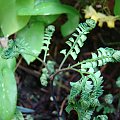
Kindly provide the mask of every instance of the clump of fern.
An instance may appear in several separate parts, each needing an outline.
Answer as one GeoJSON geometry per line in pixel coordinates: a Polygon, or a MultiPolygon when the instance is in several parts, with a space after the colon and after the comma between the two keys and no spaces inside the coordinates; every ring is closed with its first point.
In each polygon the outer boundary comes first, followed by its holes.
{"type": "MultiPolygon", "coordinates": [[[[75,82],[71,82],[70,84],[72,88],[71,89],[70,94],[68,98],[68,105],[66,109],[68,113],[69,112],[73,109],[78,113],[79,120],[85,120],[83,119],[90,120],[93,113],[96,107],[101,105],[99,102],[98,98],[102,95],[103,91],[102,89],[103,77],[101,77],[101,74],[97,67],[100,66],[102,66],[108,63],[109,62],[120,62],[120,51],[112,49],[113,48],[100,48],[96,51],[98,51],[98,53],[92,53],[92,58],[78,63],[77,64],[72,66],[73,68],[80,65],[82,67],[77,71],[79,71],[82,76],[82,77],[79,81],[75,82]]],[[[111,98],[110,97],[106,97],[108,98],[107,101],[110,101],[111,98]]]]}
{"type": "MultiPolygon", "coordinates": [[[[43,63],[44,67],[42,68],[42,72],[40,77],[40,81],[43,86],[47,86],[49,80],[53,81],[51,82],[52,84],[55,77],[55,76],[61,72],[68,70],[72,70],[78,72],[82,78],[76,82],[70,82],[71,87],[70,94],[68,97],[68,105],[66,109],[68,113],[72,110],[75,110],[78,114],[78,119],[81,120],[89,120],[91,119],[96,120],[103,119],[107,120],[108,119],[106,115],[99,115],[95,117],[93,117],[93,115],[95,108],[100,106],[99,98],[103,93],[103,87],[102,85],[103,81],[104,81],[100,71],[99,72],[99,67],[104,65],[108,63],[109,62],[120,62],[120,52],[119,50],[115,50],[112,48],[99,48],[96,53],[92,53],[91,56],[93,56],[89,59],[81,61],[73,65],[68,65],[68,67],[64,68],[62,68],[67,58],[70,56],[75,60],[76,60],[80,52],[81,47],[83,47],[84,43],[85,42],[87,38],[86,34],[88,34],[91,30],[95,28],[96,24],[94,20],[90,19],[87,19],[84,23],[80,23],[78,27],[77,29],[76,27],[76,32],[72,34],[72,37],[68,38],[70,39],[65,42],[69,46],[69,50],[65,49],[61,50],[61,52],[64,56],[63,60],[61,62],[60,66],[56,70],[55,66],[56,64],[55,62],[50,60],[46,60],[48,54],[50,42],[52,36],[55,30],[54,26],[51,25],[46,28],[44,38],[42,50],[45,52],[43,60],[38,57],[33,53],[29,53],[28,45],[22,40],[14,40],[16,41],[11,40],[9,41],[8,46],[7,48],[3,49],[3,51],[1,55],[3,58],[7,59],[18,56],[20,54],[28,54],[33,56],[41,62],[43,63]]],[[[109,95],[106,100],[110,103],[112,101],[108,100],[111,99],[109,95]]],[[[55,97],[53,96],[54,101],[55,101],[55,97]]]]}

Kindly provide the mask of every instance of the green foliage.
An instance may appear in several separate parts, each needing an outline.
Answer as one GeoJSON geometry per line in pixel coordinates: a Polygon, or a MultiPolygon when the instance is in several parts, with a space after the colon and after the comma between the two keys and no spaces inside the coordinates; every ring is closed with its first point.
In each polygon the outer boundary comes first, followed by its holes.
{"type": "Polygon", "coordinates": [[[103,89],[102,91],[102,87],[101,85],[103,81],[103,78],[99,76],[101,75],[100,71],[96,71],[98,72],[94,72],[93,74],[89,73],[87,76],[83,76],[80,80],[74,83],[71,83],[71,87],[72,86],[68,100],[68,105],[66,109],[68,113],[69,112],[73,109],[78,113],[79,120],[84,120],[86,118],[88,120],[92,119],[91,118],[91,114],[92,115],[95,108],[95,107],[99,105],[99,101],[98,98],[101,94],[102,96],[103,89]]]}
{"type": "MultiPolygon", "coordinates": [[[[41,51],[41,48],[43,45],[44,38],[43,40],[44,34],[44,24],[36,21],[36,22],[31,23],[29,26],[27,26],[23,29],[17,33],[17,39],[21,40],[21,39],[25,41],[29,46],[30,50],[29,48],[29,52],[33,53],[37,56],[39,55],[41,51]]],[[[25,54],[23,54],[23,58],[25,59],[28,64],[30,64],[30,62],[33,62],[36,58],[32,56],[25,54]]]]}
{"type": "Polygon", "coordinates": [[[46,24],[47,23],[51,24],[54,21],[58,18],[60,14],[66,14],[68,19],[68,20],[65,24],[61,26],[61,31],[63,36],[65,36],[72,33],[75,29],[77,26],[79,22],[79,13],[72,7],[67,5],[61,4],[58,0],[57,2],[53,0],[54,1],[47,1],[49,0],[44,1],[38,0],[37,3],[35,2],[34,8],[29,8],[31,9],[26,8],[22,8],[18,11],[18,15],[20,16],[24,15],[25,16],[36,16],[40,15],[41,16],[37,17],[37,20],[46,24]]]}
{"type": "MultiPolygon", "coordinates": [[[[44,30],[45,26],[50,24],[54,22],[61,14],[66,14],[68,19],[66,23],[61,26],[61,31],[63,36],[66,36],[70,34],[74,31],[77,26],[79,22],[79,17],[80,15],[77,10],[72,7],[68,5],[63,4],[58,0],[34,0],[16,0],[18,1],[12,0],[8,3],[8,0],[4,0],[6,1],[0,1],[0,12],[1,16],[0,21],[0,27],[2,32],[5,37],[8,37],[13,34],[16,33],[16,37],[19,39],[24,39],[24,41],[28,43],[31,49],[30,50],[36,54],[37,57],[40,54],[44,39],[44,30]]],[[[32,63],[36,58],[32,56],[26,55],[24,53],[23,57],[29,65],[31,61],[32,63]]]]}
{"type": "Polygon", "coordinates": [[[16,107],[17,92],[16,85],[16,81],[14,75],[14,71],[16,63],[14,58],[12,59],[7,59],[7,60],[0,57],[0,72],[1,70],[0,75],[0,120],[11,120],[12,116],[13,117],[16,107]]]}
{"type": "Polygon", "coordinates": [[[96,51],[98,51],[97,55],[96,53],[92,53],[92,59],[88,59],[85,63],[84,61],[82,65],[81,63],[81,68],[84,69],[91,68],[89,67],[94,68],[96,68],[98,66],[102,66],[109,62],[114,62],[119,61],[119,55],[118,51],[111,48],[107,48],[109,47],[105,48],[100,48],[96,51]]]}
{"type": "Polygon", "coordinates": [[[60,14],[67,14],[68,20],[61,28],[62,34],[65,36],[69,34],[74,31],[74,30],[78,24],[79,20],[79,13],[73,7],[66,5],[61,4],[59,0],[55,1],[56,0],[48,0],[44,1],[40,0],[25,0],[27,1],[21,0],[16,0],[18,1],[11,0],[8,4],[8,1],[6,0],[2,1],[0,1],[0,12],[1,16],[0,23],[1,28],[4,35],[4,36],[8,36],[18,31],[24,27],[29,21],[31,16],[35,16],[36,17],[36,21],[38,21],[46,24],[47,22],[47,25],[52,23],[53,22],[58,18],[60,14]],[[71,23],[74,23],[76,24],[72,24],[72,26],[71,27],[71,23]]]}
{"type": "Polygon", "coordinates": [[[8,36],[16,32],[25,26],[28,22],[30,18],[30,16],[22,16],[24,15],[19,16],[17,15],[17,11],[22,7],[28,8],[28,9],[33,7],[34,5],[34,0],[20,0],[14,1],[16,0],[10,0],[8,3],[8,0],[0,0],[0,15],[1,15],[0,19],[0,23],[1,29],[4,35],[4,36],[8,36]]]}
{"type": "Polygon", "coordinates": [[[119,4],[120,6],[120,0],[115,0],[114,10],[114,14],[120,16],[120,9],[119,4]]]}
{"type": "Polygon", "coordinates": [[[107,115],[108,114],[114,113],[115,111],[115,109],[111,103],[111,105],[109,104],[101,103],[96,109],[97,113],[98,112],[102,111],[103,113],[103,114],[107,115]]]}
{"type": "MultiPolygon", "coordinates": [[[[98,51],[98,54],[94,53],[92,53],[92,58],[87,60],[85,60],[79,63],[77,63],[77,65],[81,65],[80,73],[82,76],[82,78],[78,81],[74,83],[71,83],[72,89],[71,87],[70,95],[68,99],[68,106],[66,109],[69,113],[73,108],[78,114],[79,120],[84,120],[82,119],[86,118],[86,115],[89,114],[89,118],[88,116],[87,119],[90,120],[92,114],[95,109],[95,107],[100,106],[98,98],[102,95],[103,90],[101,85],[103,81],[103,77],[100,77],[101,75],[100,71],[97,71],[97,67],[100,66],[102,66],[108,63],[109,62],[114,62],[119,61],[120,58],[119,53],[120,51],[112,49],[113,48],[100,48],[96,51],[98,51]]],[[[113,100],[113,96],[110,95],[110,94],[105,97],[105,101],[110,104],[111,104],[113,100]]],[[[104,107],[105,111],[110,112],[108,107],[104,107]]],[[[75,66],[74,64],[73,66],[75,66]]]]}
{"type": "MultiPolygon", "coordinates": [[[[40,49],[32,47],[33,42],[32,42],[35,38],[30,35],[34,30],[38,29],[37,24],[32,21],[30,21],[34,24],[30,28],[27,28],[29,33],[30,34],[21,32],[18,33],[19,39],[11,40],[9,40],[8,45],[7,47],[2,49],[1,52],[1,57],[0,70],[2,71],[0,75],[0,90],[2,94],[2,96],[0,96],[0,103],[1,103],[5,104],[3,105],[0,104],[0,114],[1,120],[11,120],[13,117],[16,107],[16,88],[15,79],[13,73],[15,68],[14,64],[12,65],[11,65],[7,62],[9,61],[13,62],[15,60],[14,57],[17,57],[20,53],[26,59],[29,64],[33,60],[30,58],[29,60],[25,55],[25,54],[34,57],[40,61],[45,66],[42,68],[42,72],[40,77],[40,81],[43,86],[47,86],[48,82],[49,81],[53,81],[58,73],[62,72],[65,70],[72,70],[76,71],[81,75],[81,79],[75,82],[70,82],[71,87],[70,94],[68,97],[68,105],[65,110],[69,113],[71,110],[75,110],[78,114],[78,119],[81,120],[91,120],[89,119],[98,120],[106,120],[108,119],[106,115],[99,115],[96,117],[92,116],[97,106],[97,111],[103,110],[103,114],[112,113],[114,112],[114,109],[111,109],[111,104],[113,101],[113,96],[110,94],[105,96],[105,104],[100,104],[99,99],[99,98],[103,93],[102,87],[103,80],[103,76],[102,78],[101,73],[98,68],[108,63],[109,62],[120,62],[120,52],[119,50],[115,50],[112,48],[99,48],[96,53],[92,53],[92,55],[90,59],[84,60],[77,63],[73,65],[70,65],[66,68],[62,68],[63,64],[70,54],[75,61],[77,57],[80,52],[80,48],[84,46],[84,41],[87,39],[86,34],[90,32],[95,26],[96,25],[95,21],[91,19],[87,19],[85,23],[80,23],[79,25],[77,29],[76,27],[77,33],[73,33],[72,35],[66,43],[68,44],[70,48],[69,50],[65,49],[60,52],[64,54],[64,57],[58,69],[55,68],[56,63],[54,61],[46,60],[47,54],[49,50],[50,41],[55,30],[54,26],[51,25],[46,28],[44,36],[41,36],[45,39],[40,42],[40,43],[42,47],[40,49]],[[41,52],[37,52],[43,50],[44,50],[45,54],[43,60],[36,56],[41,52]],[[26,42],[27,38],[31,40],[31,42],[26,42]],[[14,91],[15,95],[12,94],[14,91]],[[8,81],[9,77],[11,79],[8,81]],[[33,48],[32,50],[30,49],[33,48]]],[[[26,11],[25,15],[32,12],[31,9],[30,11],[26,11]]],[[[39,6],[39,0],[37,5],[39,6]]],[[[47,3],[48,5],[47,0],[46,0],[46,5],[47,3]]],[[[38,34],[39,38],[41,37],[38,34]]],[[[43,4],[45,4],[44,1],[43,4]]],[[[22,14],[22,9],[21,12],[22,14]]]]}
{"type": "Polygon", "coordinates": [[[69,45],[70,49],[68,53],[67,54],[66,49],[62,50],[61,53],[64,54],[65,58],[69,56],[67,55],[71,55],[74,60],[76,59],[78,54],[80,53],[80,49],[84,44],[85,40],[87,39],[86,34],[90,32],[89,31],[93,29],[94,28],[96,24],[94,20],[90,19],[87,19],[85,23],[81,23],[77,26],[79,27],[77,29],[76,27],[77,33],[73,33],[72,36],[74,37],[70,37],[68,41],[66,43],[69,45]]]}

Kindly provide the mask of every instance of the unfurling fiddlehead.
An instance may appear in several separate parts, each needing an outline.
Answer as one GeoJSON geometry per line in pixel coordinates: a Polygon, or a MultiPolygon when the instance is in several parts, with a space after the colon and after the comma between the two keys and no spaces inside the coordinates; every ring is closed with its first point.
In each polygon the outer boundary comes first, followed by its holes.
{"type": "Polygon", "coordinates": [[[49,61],[51,60],[47,61],[47,66],[48,68],[49,69],[45,68],[42,69],[42,73],[40,77],[40,81],[43,86],[47,86],[49,78],[49,76],[55,72],[55,67],[54,69],[55,63],[54,61],[49,61]],[[48,69],[49,70],[50,73],[48,73],[48,69]]]}
{"type": "Polygon", "coordinates": [[[61,51],[62,55],[63,53],[65,57],[64,58],[59,68],[61,68],[68,56],[71,55],[74,60],[76,59],[78,54],[79,54],[80,50],[80,48],[84,45],[84,41],[87,39],[86,34],[90,32],[89,31],[93,29],[94,28],[96,24],[94,20],[90,19],[87,19],[85,23],[80,23],[78,27],[77,29],[76,27],[77,33],[73,33],[72,36],[74,37],[70,37],[68,41],[66,43],[69,45],[70,49],[67,53],[66,51],[68,50],[64,49],[61,51]]]}

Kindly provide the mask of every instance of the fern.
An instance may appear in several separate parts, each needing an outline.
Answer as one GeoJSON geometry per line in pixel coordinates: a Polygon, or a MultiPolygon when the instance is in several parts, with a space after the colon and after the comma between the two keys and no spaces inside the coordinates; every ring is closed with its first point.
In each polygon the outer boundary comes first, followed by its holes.
{"type": "MultiPolygon", "coordinates": [[[[100,71],[97,70],[97,66],[102,66],[108,63],[109,62],[117,62],[120,60],[119,51],[111,48],[99,48],[97,51],[97,55],[96,53],[92,53],[92,58],[87,60],[85,60],[79,63],[77,63],[77,65],[81,65],[81,67],[80,71],[79,71],[82,76],[82,78],[78,81],[74,83],[72,82],[69,84],[72,86],[68,100],[68,105],[66,109],[69,113],[73,108],[78,114],[79,120],[84,120],[86,117],[86,115],[90,117],[87,117],[87,120],[90,120],[91,118],[91,116],[96,107],[100,105],[99,100],[98,101],[99,96],[101,96],[103,92],[101,84],[103,83],[103,77],[101,77],[101,75],[100,71]]],[[[73,68],[77,66],[75,65],[71,66],[73,67],[73,68]]]]}
{"type": "Polygon", "coordinates": [[[70,49],[68,53],[65,52],[68,50],[65,49],[60,52],[66,56],[71,55],[74,60],[76,59],[79,52],[80,52],[80,48],[84,45],[84,41],[87,39],[86,34],[90,32],[89,31],[93,29],[94,28],[96,24],[95,24],[94,20],[90,19],[89,19],[84,23],[80,23],[78,27],[77,29],[76,27],[76,29],[78,33],[73,33],[72,36],[74,37],[70,37],[68,41],[67,40],[66,44],[69,45],[70,49]]]}
{"type": "MultiPolygon", "coordinates": [[[[86,34],[90,32],[95,26],[96,25],[95,21],[91,19],[87,19],[85,23],[80,23],[78,27],[77,29],[76,27],[77,33],[73,33],[72,35],[66,43],[70,48],[69,50],[64,49],[60,52],[64,55],[64,57],[59,67],[56,71],[55,67],[56,63],[53,61],[48,60],[46,63],[46,59],[48,52],[51,38],[55,30],[54,26],[51,25],[46,28],[44,37],[43,46],[41,49],[44,50],[45,54],[44,55],[44,59],[42,60],[33,53],[29,53],[29,49],[28,44],[26,44],[24,40],[18,40],[20,39],[13,40],[9,40],[8,45],[8,47],[3,49],[1,56],[3,58],[7,59],[15,57],[19,55],[20,54],[25,54],[25,53],[33,56],[41,62],[42,62],[45,67],[42,70],[41,76],[40,77],[40,81],[43,86],[47,86],[49,80],[53,81],[58,73],[62,72],[66,70],[74,70],[80,73],[81,77],[81,79],[76,82],[70,82],[71,87],[70,94],[68,98],[68,105],[65,110],[69,113],[71,110],[75,110],[78,114],[78,119],[81,120],[91,120],[89,119],[98,120],[106,120],[108,119],[106,115],[100,115],[96,117],[93,118],[93,113],[96,107],[97,107],[98,111],[102,109],[104,109],[104,114],[109,113],[114,111],[112,108],[112,110],[107,106],[100,104],[98,99],[103,93],[102,87],[103,80],[103,76],[102,78],[101,73],[98,68],[98,67],[102,66],[108,63],[109,62],[120,62],[120,52],[119,50],[115,50],[111,48],[99,48],[96,53],[92,53],[91,58],[86,60],[84,60],[73,65],[70,65],[66,68],[61,69],[66,59],[70,56],[75,60],[80,52],[80,48],[83,47],[85,40],[87,39],[86,34]]],[[[111,104],[113,100],[111,94],[104,98],[107,104],[111,104]]]]}
{"type": "Polygon", "coordinates": [[[99,105],[99,101],[98,98],[102,93],[103,89],[102,91],[102,87],[101,85],[103,81],[103,78],[99,76],[101,75],[100,71],[97,71],[92,74],[90,73],[86,76],[85,76],[78,81],[74,83],[71,83],[72,89],[71,87],[70,95],[68,99],[68,107],[66,109],[69,113],[73,108],[78,113],[79,119],[80,120],[84,120],[86,115],[89,116],[86,120],[90,120],[92,114],[95,108],[95,107],[99,105]],[[89,114],[89,115],[86,114],[90,113],[89,114]]]}
{"type": "Polygon", "coordinates": [[[43,44],[42,48],[45,52],[44,57],[44,63],[46,60],[47,52],[49,49],[50,41],[53,34],[55,30],[55,27],[53,25],[49,25],[46,29],[45,31],[43,44]]]}
{"type": "Polygon", "coordinates": [[[76,67],[80,65],[82,70],[85,71],[89,68],[93,68],[94,69],[98,66],[102,66],[108,63],[109,62],[120,62],[120,51],[119,50],[115,50],[111,48],[105,47],[107,48],[99,48],[97,51],[97,55],[96,53],[92,53],[92,58],[90,59],[85,60],[81,62],[77,62],[79,63],[73,65],[72,67],[76,67]]]}
{"type": "Polygon", "coordinates": [[[77,29],[76,27],[77,33],[73,33],[72,36],[74,37],[70,37],[68,41],[65,43],[70,47],[70,51],[69,49],[68,53],[66,49],[64,49],[59,53],[62,53],[64,56],[64,58],[60,66],[60,68],[61,68],[63,64],[69,55],[71,55],[74,60],[76,60],[77,56],[80,52],[80,48],[84,45],[85,40],[87,39],[86,34],[90,32],[89,31],[93,29],[94,28],[96,24],[94,20],[90,19],[87,19],[85,23],[80,23],[78,27],[77,29]]]}

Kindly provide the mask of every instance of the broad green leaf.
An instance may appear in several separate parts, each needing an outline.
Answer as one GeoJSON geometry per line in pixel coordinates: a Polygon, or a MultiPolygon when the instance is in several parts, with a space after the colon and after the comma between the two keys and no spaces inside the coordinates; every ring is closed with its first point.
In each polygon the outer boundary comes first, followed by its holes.
{"type": "MultiPolygon", "coordinates": [[[[31,52],[29,53],[34,53],[37,57],[40,53],[42,45],[43,46],[44,30],[44,24],[41,22],[35,22],[33,23],[29,26],[27,26],[23,29],[17,33],[17,38],[22,39],[27,43],[28,43],[29,48],[30,47],[29,51],[31,52]]],[[[25,59],[28,64],[31,62],[33,62],[36,58],[30,55],[23,54],[24,59],[25,59]]]]}
{"type": "Polygon", "coordinates": [[[48,25],[54,22],[60,15],[46,15],[48,16],[44,15],[39,15],[41,16],[37,15],[39,16],[33,16],[31,17],[30,22],[41,21],[39,22],[44,22],[45,25],[48,25]]]}
{"type": "Polygon", "coordinates": [[[16,102],[17,94],[16,83],[13,71],[10,69],[6,67],[5,67],[1,69],[0,68],[1,73],[0,71],[0,120],[11,120],[11,119],[14,115],[14,114],[16,107],[16,102]]]}
{"type": "Polygon", "coordinates": [[[80,16],[76,9],[73,8],[73,7],[66,5],[58,3],[52,2],[44,2],[42,3],[37,5],[33,8],[28,9],[26,8],[22,8],[18,11],[18,15],[24,16],[35,15],[33,16],[38,15],[43,15],[45,16],[52,15],[67,14],[68,20],[65,24],[61,26],[61,31],[63,36],[65,36],[72,33],[78,25],[79,21],[79,16],[80,16]]]}
{"type": "Polygon", "coordinates": [[[16,58],[11,58],[13,59],[8,59],[6,60],[7,68],[11,69],[14,73],[14,71],[16,66],[16,58]]]}
{"type": "Polygon", "coordinates": [[[35,0],[35,5],[39,5],[39,4],[47,2],[51,2],[60,3],[60,0],[35,0]]]}
{"type": "Polygon", "coordinates": [[[120,17],[120,0],[115,0],[114,10],[114,14],[117,15],[119,15],[120,17]]]}
{"type": "Polygon", "coordinates": [[[16,32],[22,28],[28,23],[30,16],[19,16],[17,15],[17,11],[22,7],[28,8],[32,8],[34,4],[34,0],[0,0],[0,26],[4,35],[4,36],[8,36],[16,32]]]}

